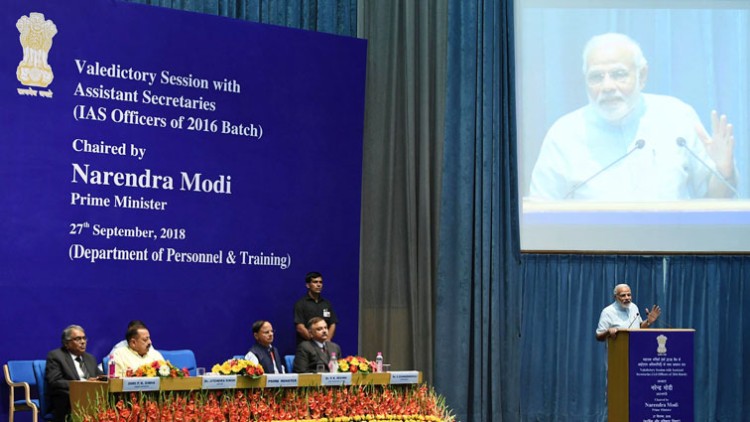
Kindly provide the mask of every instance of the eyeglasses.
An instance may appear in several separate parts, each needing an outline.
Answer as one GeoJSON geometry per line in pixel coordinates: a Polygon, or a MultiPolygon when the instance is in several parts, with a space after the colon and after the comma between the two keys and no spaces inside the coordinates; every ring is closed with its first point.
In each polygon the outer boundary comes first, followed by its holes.
{"type": "Polygon", "coordinates": [[[604,82],[606,77],[608,76],[610,80],[617,84],[621,84],[629,80],[630,76],[630,71],[625,69],[616,69],[618,70],[607,71],[609,72],[599,71],[592,71],[586,74],[586,81],[587,85],[591,87],[595,87],[600,85],[604,82]]]}
{"type": "Polygon", "coordinates": [[[72,341],[79,342],[83,342],[87,341],[87,337],[85,336],[77,336],[79,337],[74,337],[69,340],[72,341]]]}

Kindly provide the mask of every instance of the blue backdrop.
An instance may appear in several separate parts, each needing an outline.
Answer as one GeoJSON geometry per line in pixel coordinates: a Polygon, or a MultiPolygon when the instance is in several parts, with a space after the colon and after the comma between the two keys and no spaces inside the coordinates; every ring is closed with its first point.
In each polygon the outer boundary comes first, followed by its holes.
{"type": "Polygon", "coordinates": [[[357,350],[358,282],[360,192],[366,43],[360,40],[120,2],[79,0],[70,2],[6,1],[0,16],[0,38],[4,53],[0,59],[0,125],[4,134],[0,143],[0,195],[3,199],[0,283],[3,298],[0,313],[4,337],[0,360],[43,358],[50,349],[58,347],[61,330],[70,323],[83,325],[89,338],[88,350],[100,359],[124,334],[128,320],[141,319],[148,323],[155,346],[161,349],[193,348],[200,366],[209,366],[248,349],[252,342],[250,327],[255,319],[268,319],[274,324],[280,352],[290,354],[294,352],[293,303],[305,293],[304,273],[315,270],[324,273],[326,291],[341,320],[335,339],[347,354],[357,350]],[[21,20],[33,21],[37,12],[56,29],[46,58],[41,43],[24,43],[21,20]],[[44,73],[45,61],[54,77],[48,86],[32,86],[16,77],[22,60],[44,73]],[[163,204],[161,209],[141,209],[121,205],[125,196],[163,204]],[[121,147],[125,155],[97,153],[92,148],[121,147]],[[88,196],[110,201],[108,206],[95,206],[88,196]],[[198,190],[184,179],[204,181],[198,190]],[[122,229],[107,238],[103,228],[122,229]],[[117,260],[115,250],[133,252],[117,260]],[[189,262],[210,257],[211,263],[189,262]]]}

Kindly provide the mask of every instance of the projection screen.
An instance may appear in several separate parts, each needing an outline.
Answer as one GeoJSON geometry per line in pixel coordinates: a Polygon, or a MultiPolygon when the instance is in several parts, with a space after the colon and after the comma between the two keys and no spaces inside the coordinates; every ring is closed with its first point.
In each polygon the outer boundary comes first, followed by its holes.
{"type": "Polygon", "coordinates": [[[515,1],[516,91],[521,236],[521,248],[526,251],[558,251],[686,253],[750,252],[749,200],[750,168],[748,87],[749,83],[750,5],[742,1],[515,1]]]}

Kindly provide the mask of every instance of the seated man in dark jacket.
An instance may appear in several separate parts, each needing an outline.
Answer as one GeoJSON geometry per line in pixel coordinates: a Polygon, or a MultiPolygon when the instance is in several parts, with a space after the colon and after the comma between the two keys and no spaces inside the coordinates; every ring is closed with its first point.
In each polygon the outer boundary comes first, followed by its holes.
{"type": "Polygon", "coordinates": [[[77,325],[70,325],[62,332],[62,347],[49,352],[47,356],[45,378],[48,385],[49,402],[55,421],[63,422],[67,415],[71,413],[69,394],[69,381],[74,380],[95,380],[104,374],[98,367],[94,356],[86,352],[87,339],[83,328],[77,325]]]}
{"type": "Polygon", "coordinates": [[[328,341],[328,327],[326,321],[320,317],[314,317],[309,320],[306,327],[312,336],[311,340],[302,341],[298,346],[294,361],[294,373],[306,373],[329,372],[328,365],[334,353],[337,359],[341,357],[341,348],[335,343],[328,341]]]}
{"type": "Polygon", "coordinates": [[[269,321],[261,320],[255,322],[252,327],[253,335],[256,342],[244,358],[251,361],[257,361],[263,367],[264,373],[269,374],[280,373],[284,373],[282,358],[279,354],[277,348],[272,345],[274,338],[274,333],[272,325],[269,321]]]}

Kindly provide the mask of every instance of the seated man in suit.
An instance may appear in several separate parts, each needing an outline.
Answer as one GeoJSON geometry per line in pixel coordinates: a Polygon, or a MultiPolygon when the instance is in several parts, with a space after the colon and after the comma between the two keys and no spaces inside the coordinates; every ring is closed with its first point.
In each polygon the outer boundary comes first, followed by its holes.
{"type": "Polygon", "coordinates": [[[153,349],[149,331],[144,325],[130,327],[126,334],[127,347],[116,348],[112,356],[115,361],[115,373],[117,377],[125,377],[128,369],[135,370],[143,365],[151,363],[157,360],[164,360],[163,356],[157,350],[153,349]]]}
{"type": "Polygon", "coordinates": [[[245,359],[259,364],[263,367],[264,373],[268,374],[279,373],[284,373],[282,360],[276,347],[272,345],[274,338],[274,333],[272,325],[269,321],[260,320],[255,322],[252,327],[253,335],[256,341],[245,357],[245,359]]]}
{"type": "Polygon", "coordinates": [[[328,341],[328,327],[326,321],[321,317],[312,317],[307,324],[307,330],[312,334],[312,339],[301,342],[298,346],[295,357],[293,368],[295,373],[306,373],[329,372],[328,365],[332,355],[335,353],[337,359],[341,357],[341,348],[335,343],[328,341]]]}
{"type": "Polygon", "coordinates": [[[71,411],[69,393],[69,381],[74,380],[95,380],[104,374],[99,370],[95,357],[86,352],[87,339],[83,328],[77,325],[70,325],[62,331],[62,347],[49,352],[46,359],[45,379],[48,385],[48,390],[50,409],[54,416],[54,421],[62,422],[71,411]]]}

